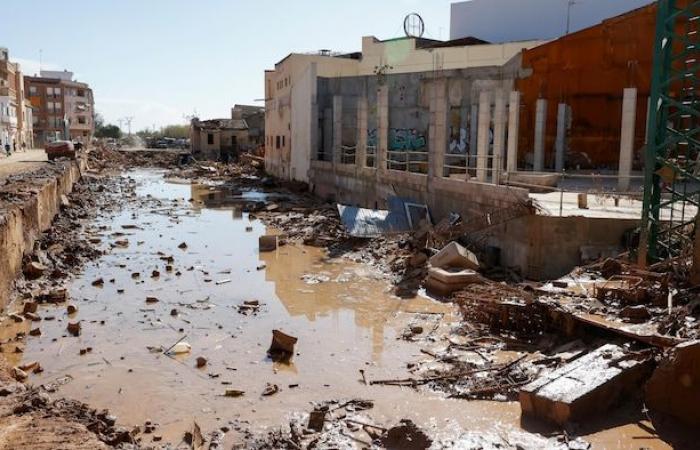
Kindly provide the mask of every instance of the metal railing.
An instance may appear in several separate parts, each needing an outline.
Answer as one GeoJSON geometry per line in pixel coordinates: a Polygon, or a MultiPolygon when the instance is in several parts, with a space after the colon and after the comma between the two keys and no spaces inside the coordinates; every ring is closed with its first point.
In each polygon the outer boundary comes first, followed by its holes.
{"type": "Polygon", "coordinates": [[[414,151],[401,150],[397,151],[387,151],[387,168],[391,170],[395,170],[415,173],[428,174],[429,156],[428,151],[414,151]]]}
{"type": "Polygon", "coordinates": [[[341,151],[340,160],[341,164],[355,164],[356,160],[356,154],[357,146],[353,146],[341,145],[341,151]]]}
{"type": "Polygon", "coordinates": [[[366,167],[372,168],[376,168],[376,164],[377,146],[372,146],[368,145],[366,148],[366,167]]]}

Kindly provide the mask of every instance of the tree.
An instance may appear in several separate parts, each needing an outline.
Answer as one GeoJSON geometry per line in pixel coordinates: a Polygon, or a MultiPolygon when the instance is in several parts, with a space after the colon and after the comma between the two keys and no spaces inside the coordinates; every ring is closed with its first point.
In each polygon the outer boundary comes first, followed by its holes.
{"type": "Polygon", "coordinates": [[[110,138],[119,139],[122,133],[119,127],[111,124],[107,124],[100,127],[96,129],[95,136],[98,138],[110,138]]]}
{"type": "Polygon", "coordinates": [[[135,132],[137,133],[135,134],[143,139],[150,138],[159,139],[163,138],[188,139],[190,129],[189,125],[176,125],[168,125],[163,127],[159,130],[151,129],[146,129],[135,132]]]}

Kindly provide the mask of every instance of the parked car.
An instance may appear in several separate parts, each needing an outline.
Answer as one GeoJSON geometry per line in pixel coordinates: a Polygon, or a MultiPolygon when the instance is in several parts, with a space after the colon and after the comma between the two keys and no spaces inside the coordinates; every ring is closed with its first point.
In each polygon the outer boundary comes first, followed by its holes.
{"type": "Polygon", "coordinates": [[[46,144],[45,151],[49,160],[53,160],[59,157],[66,157],[74,159],[75,157],[75,147],[72,141],[59,140],[46,144]]]}

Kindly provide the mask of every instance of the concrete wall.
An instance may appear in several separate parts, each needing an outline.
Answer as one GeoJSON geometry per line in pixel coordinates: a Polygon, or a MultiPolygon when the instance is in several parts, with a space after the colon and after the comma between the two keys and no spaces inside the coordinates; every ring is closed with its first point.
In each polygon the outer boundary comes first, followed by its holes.
{"type": "MultiPolygon", "coordinates": [[[[291,136],[289,160],[289,176],[291,180],[309,182],[308,174],[310,166],[312,148],[314,148],[315,122],[316,113],[312,108],[316,95],[317,73],[317,65],[314,63],[307,66],[298,77],[291,94],[291,136]]],[[[283,173],[288,169],[283,166],[279,170],[283,173]]]]}
{"type": "Polygon", "coordinates": [[[55,216],[59,212],[61,201],[61,195],[71,193],[74,184],[80,179],[81,171],[85,166],[83,159],[63,164],[55,177],[47,177],[39,186],[35,194],[23,203],[3,211],[3,216],[0,222],[0,252],[3,256],[0,266],[0,308],[5,308],[9,300],[8,294],[15,279],[21,271],[23,255],[33,249],[34,243],[41,233],[49,228],[55,216]]]}
{"type": "MultiPolygon", "coordinates": [[[[566,31],[568,0],[470,0],[451,4],[451,20],[450,39],[456,39],[472,36],[492,42],[504,42],[531,39],[550,39],[563,36],[566,31]]],[[[650,0],[585,0],[575,2],[571,9],[570,33],[596,24],[605,19],[654,2],[650,0]]]]}
{"type": "MultiPolygon", "coordinates": [[[[304,95],[309,94],[309,73],[311,65],[315,65],[317,76],[334,77],[357,75],[359,62],[354,59],[317,55],[291,54],[275,65],[275,70],[265,71],[265,167],[269,173],[282,178],[291,179],[291,160],[295,160],[295,179],[299,181],[307,181],[307,171],[302,160],[305,149],[297,145],[297,149],[302,149],[302,154],[292,157],[292,147],[294,141],[292,99],[302,100],[303,105],[293,106],[303,115],[298,120],[299,126],[307,128],[308,117],[305,113],[305,103],[311,101],[311,97],[300,99],[304,95]],[[279,149],[277,145],[278,136],[280,141],[279,149]]],[[[303,141],[312,138],[303,130],[295,130],[303,141]]]]}
{"type": "MultiPolygon", "coordinates": [[[[331,201],[371,208],[387,208],[389,197],[396,196],[427,204],[435,220],[441,220],[453,212],[459,213],[467,222],[529,201],[529,192],[523,189],[499,185],[495,160],[488,159],[484,164],[485,178],[465,176],[457,177],[442,168],[451,145],[449,116],[452,109],[479,116],[485,104],[488,117],[500,114],[482,125],[480,118],[478,137],[479,146],[490,159],[499,141],[503,153],[505,137],[493,140],[495,124],[502,134],[508,125],[505,111],[513,84],[513,70],[500,67],[491,67],[430,73],[388,75],[379,81],[376,76],[367,77],[319,78],[315,108],[319,115],[317,130],[319,134],[309,177],[311,188],[315,194],[331,201]],[[400,129],[415,130],[412,139],[421,135],[427,152],[426,170],[403,171],[394,169],[387,161],[390,149],[405,144],[391,131],[400,129]],[[343,123],[345,114],[355,114],[357,125],[357,157],[354,164],[343,163],[338,156],[342,141],[343,123]],[[368,165],[364,156],[368,142],[377,146],[376,166],[368,165]],[[367,106],[355,108],[345,108],[347,102],[367,106]]],[[[543,279],[559,277],[589,257],[614,254],[620,251],[624,233],[638,224],[635,220],[595,219],[572,217],[565,218],[531,215],[486,230],[487,243],[500,249],[502,265],[514,268],[526,277],[543,279]]]]}

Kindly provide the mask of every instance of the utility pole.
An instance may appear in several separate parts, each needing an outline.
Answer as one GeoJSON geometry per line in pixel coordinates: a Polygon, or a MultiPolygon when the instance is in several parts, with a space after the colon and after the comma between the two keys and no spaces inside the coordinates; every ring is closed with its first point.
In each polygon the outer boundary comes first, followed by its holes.
{"type": "Polygon", "coordinates": [[[131,125],[134,118],[133,116],[128,116],[130,117],[125,117],[124,120],[126,122],[128,129],[128,136],[131,136],[131,125]]]}
{"type": "Polygon", "coordinates": [[[571,14],[572,7],[576,4],[578,0],[568,0],[567,11],[566,34],[567,36],[570,32],[571,14]]]}
{"type": "Polygon", "coordinates": [[[118,118],[120,119],[117,119],[118,124],[119,122],[119,127],[120,131],[122,130],[124,121],[126,120],[122,118],[118,118]]]}

